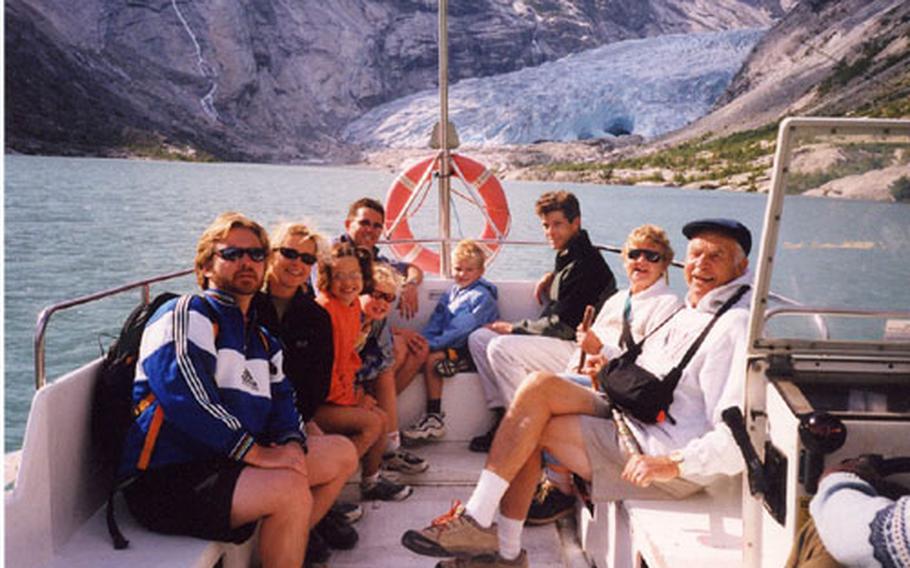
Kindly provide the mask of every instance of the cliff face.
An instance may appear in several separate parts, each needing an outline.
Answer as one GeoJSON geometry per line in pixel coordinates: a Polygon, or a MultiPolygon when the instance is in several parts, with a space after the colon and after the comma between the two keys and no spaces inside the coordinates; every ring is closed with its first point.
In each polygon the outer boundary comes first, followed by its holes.
{"type": "Polygon", "coordinates": [[[719,135],[762,126],[788,115],[812,115],[877,114],[873,109],[890,107],[900,114],[900,101],[910,100],[910,6],[906,0],[804,0],[795,7],[761,39],[713,111],[692,125],[667,137],[662,143],[668,145],[709,133],[719,135]]]}
{"type": "MultiPolygon", "coordinates": [[[[76,11],[69,0],[8,0],[5,4],[6,30],[6,111],[7,147],[18,151],[54,153],[103,153],[126,145],[160,141],[202,149],[222,159],[273,161],[352,158],[354,152],[340,141],[339,134],[347,123],[379,104],[436,84],[436,4],[422,1],[349,0],[285,2],[265,0],[231,3],[194,3],[183,0],[83,0],[76,11]]],[[[458,0],[449,4],[450,80],[491,75],[534,65],[617,40],[674,33],[766,26],[789,7],[789,0],[648,0],[524,0],[458,0]]]]}

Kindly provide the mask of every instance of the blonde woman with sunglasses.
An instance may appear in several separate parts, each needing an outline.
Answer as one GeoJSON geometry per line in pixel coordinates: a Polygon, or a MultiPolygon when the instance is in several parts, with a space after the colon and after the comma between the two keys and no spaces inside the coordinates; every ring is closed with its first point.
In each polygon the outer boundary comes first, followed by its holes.
{"type": "Polygon", "coordinates": [[[283,223],[273,231],[270,240],[272,244],[264,289],[254,297],[253,304],[260,322],[276,337],[282,340],[284,373],[294,386],[296,406],[307,427],[314,464],[309,471],[314,503],[307,557],[314,561],[326,561],[330,548],[351,549],[358,541],[358,534],[345,519],[354,506],[346,503],[334,503],[346,481],[356,469],[358,460],[355,445],[343,435],[324,435],[313,420],[317,408],[324,403],[329,391],[333,361],[333,336],[330,316],[315,300],[309,284],[312,270],[317,264],[321,250],[327,246],[325,238],[301,223],[283,223]]]}

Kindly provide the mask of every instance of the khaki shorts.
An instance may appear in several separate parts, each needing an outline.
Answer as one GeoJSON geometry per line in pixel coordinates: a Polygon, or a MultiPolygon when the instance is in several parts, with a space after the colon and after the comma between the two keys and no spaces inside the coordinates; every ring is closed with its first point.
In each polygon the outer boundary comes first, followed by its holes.
{"type": "Polygon", "coordinates": [[[616,501],[630,499],[653,500],[680,499],[687,497],[703,489],[701,485],[679,478],[665,482],[656,482],[647,487],[638,487],[621,478],[622,470],[629,457],[621,447],[613,419],[582,415],[580,419],[586,452],[592,467],[591,494],[592,501],[616,501]]]}

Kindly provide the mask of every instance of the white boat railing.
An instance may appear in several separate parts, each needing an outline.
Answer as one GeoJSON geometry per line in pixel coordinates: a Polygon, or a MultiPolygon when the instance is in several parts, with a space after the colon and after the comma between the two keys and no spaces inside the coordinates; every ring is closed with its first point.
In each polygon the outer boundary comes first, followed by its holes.
{"type": "Polygon", "coordinates": [[[165,274],[83,296],[53,304],[42,309],[37,318],[34,341],[35,384],[37,390],[46,385],[45,348],[47,328],[51,318],[56,312],[99,300],[108,297],[139,288],[142,292],[142,302],[147,304],[150,300],[150,285],[180,277],[193,273],[193,268],[165,274]]]}
{"type": "MultiPolygon", "coordinates": [[[[34,336],[34,362],[36,390],[41,388],[47,383],[46,370],[46,335],[51,318],[55,313],[136,289],[141,289],[141,303],[148,303],[150,299],[150,285],[186,276],[192,273],[194,269],[185,269],[133,282],[87,295],[55,303],[42,309],[37,318],[34,336]]],[[[502,245],[516,246],[548,246],[546,242],[540,241],[512,241],[501,239],[478,240],[477,241],[502,245]]],[[[445,240],[450,244],[455,243],[459,239],[415,239],[383,241],[379,244],[386,245],[404,243],[440,243],[445,240]]],[[[595,245],[598,249],[616,254],[621,253],[621,248],[607,245],[595,245]]],[[[679,262],[674,265],[682,266],[679,262]]]]}
{"type": "Polygon", "coordinates": [[[762,337],[767,319],[763,312],[772,309],[765,300],[770,298],[771,277],[778,248],[778,239],[781,229],[785,196],[791,173],[791,162],[798,139],[813,136],[848,136],[853,137],[872,136],[880,138],[910,140],[910,120],[900,119],[806,117],[788,117],[780,123],[776,144],[774,164],[762,231],[759,242],[751,313],[757,316],[751,319],[748,337],[750,349],[767,346],[769,342],[762,337]]]}
{"type": "MultiPolygon", "coordinates": [[[[141,302],[145,304],[150,301],[150,285],[186,276],[192,273],[194,269],[185,269],[133,282],[87,295],[55,303],[42,309],[37,318],[34,339],[34,362],[36,391],[46,385],[46,334],[52,316],[57,312],[137,289],[141,289],[141,302]]],[[[499,239],[478,239],[477,242],[514,246],[549,246],[545,241],[514,241],[499,239]]],[[[415,239],[384,241],[380,244],[419,243],[439,243],[444,239],[415,239]]],[[[770,297],[783,304],[797,308],[802,305],[796,301],[771,292],[770,297]]],[[[816,315],[815,323],[822,337],[826,339],[830,336],[823,320],[816,315]]],[[[622,254],[622,248],[610,245],[594,245],[598,250],[616,254],[622,254]]],[[[682,268],[685,264],[673,260],[672,265],[677,268],[682,268]]],[[[457,239],[447,239],[451,245],[457,239]]]]}

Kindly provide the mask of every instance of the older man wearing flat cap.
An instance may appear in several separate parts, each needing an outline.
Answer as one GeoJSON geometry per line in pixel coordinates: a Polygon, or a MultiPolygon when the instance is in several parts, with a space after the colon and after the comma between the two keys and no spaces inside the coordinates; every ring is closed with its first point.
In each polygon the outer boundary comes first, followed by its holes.
{"type": "MultiPolygon", "coordinates": [[[[686,224],[682,232],[689,240],[684,272],[688,289],[685,306],[668,318],[655,333],[643,340],[636,364],[664,382],[668,376],[679,376],[664,418],[655,424],[628,416],[627,423],[643,453],[629,456],[620,442],[608,403],[593,391],[549,373],[532,373],[521,386],[497,432],[479,482],[466,505],[424,529],[406,531],[402,544],[417,553],[433,556],[460,556],[459,560],[443,562],[440,566],[528,566],[527,552],[521,549],[521,530],[541,472],[541,449],[547,450],[565,466],[592,483],[591,497],[595,500],[682,498],[700,490],[718,476],[734,475],[743,469],[743,460],[728,428],[721,419],[721,412],[729,406],[742,406],[750,283],[747,257],[751,247],[751,234],[743,224],[729,219],[703,219],[686,224]]],[[[589,369],[593,376],[602,370],[595,365],[589,369]]]]}

